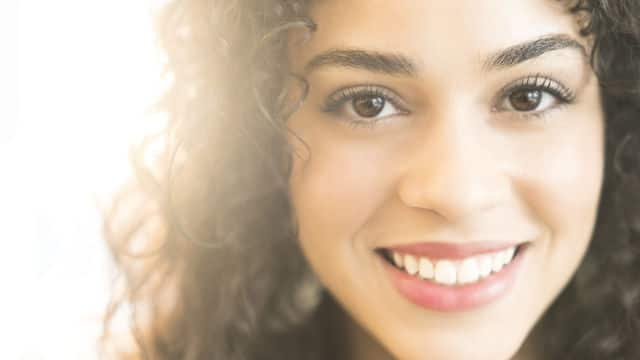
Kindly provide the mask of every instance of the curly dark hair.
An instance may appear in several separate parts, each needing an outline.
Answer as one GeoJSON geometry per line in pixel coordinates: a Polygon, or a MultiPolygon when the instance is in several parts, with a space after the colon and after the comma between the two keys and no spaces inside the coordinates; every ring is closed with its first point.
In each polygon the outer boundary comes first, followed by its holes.
{"type": "MultiPolygon", "coordinates": [[[[313,31],[315,26],[305,14],[311,0],[175,0],[166,5],[158,18],[159,36],[167,54],[167,69],[173,83],[158,107],[168,115],[168,125],[162,133],[149,138],[133,154],[137,182],[121,192],[105,219],[106,237],[121,276],[120,286],[105,318],[105,346],[114,342],[109,330],[117,312],[127,308],[136,345],[133,358],[175,359],[338,359],[341,339],[334,321],[338,307],[327,292],[321,293],[321,304],[315,308],[307,286],[312,274],[297,244],[287,186],[293,153],[287,142],[286,116],[296,109],[285,108],[285,85],[292,77],[286,64],[287,30],[298,28],[313,31]],[[153,160],[147,159],[159,149],[163,150],[153,160]]],[[[599,80],[606,122],[605,175],[597,221],[590,247],[578,271],[535,327],[546,359],[640,359],[640,150],[640,0],[580,0],[567,3],[567,9],[580,19],[581,35],[592,39],[591,64],[599,80]]]]}

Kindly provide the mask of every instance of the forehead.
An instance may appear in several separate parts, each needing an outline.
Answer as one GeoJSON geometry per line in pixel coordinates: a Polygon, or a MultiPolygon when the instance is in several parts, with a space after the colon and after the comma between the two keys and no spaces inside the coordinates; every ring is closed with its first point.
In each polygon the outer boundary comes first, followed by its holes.
{"type": "Polygon", "coordinates": [[[454,66],[456,61],[467,62],[471,58],[478,59],[487,54],[520,43],[551,34],[566,34],[580,40],[578,22],[570,13],[564,1],[554,0],[454,0],[323,0],[315,3],[311,6],[309,15],[317,25],[317,30],[308,42],[296,50],[293,63],[301,63],[317,53],[332,48],[358,48],[383,51],[393,50],[407,54],[420,61],[427,68],[444,62],[454,66]]]}

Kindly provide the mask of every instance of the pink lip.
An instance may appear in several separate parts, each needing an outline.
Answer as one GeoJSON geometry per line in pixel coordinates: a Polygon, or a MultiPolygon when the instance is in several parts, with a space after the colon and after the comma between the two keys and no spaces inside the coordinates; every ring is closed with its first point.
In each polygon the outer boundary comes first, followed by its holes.
{"type": "Polygon", "coordinates": [[[409,254],[426,257],[430,259],[448,259],[455,260],[485,253],[497,252],[519,244],[515,242],[510,243],[500,242],[478,242],[461,244],[437,242],[425,242],[420,243],[388,247],[387,249],[404,254],[409,254]]]}
{"type": "Polygon", "coordinates": [[[416,305],[436,311],[447,312],[464,311],[490,303],[505,295],[515,282],[522,264],[528,246],[522,246],[512,261],[500,271],[487,277],[473,284],[449,286],[438,284],[430,280],[424,280],[406,273],[381,259],[385,268],[390,275],[393,284],[400,294],[416,305]]]}

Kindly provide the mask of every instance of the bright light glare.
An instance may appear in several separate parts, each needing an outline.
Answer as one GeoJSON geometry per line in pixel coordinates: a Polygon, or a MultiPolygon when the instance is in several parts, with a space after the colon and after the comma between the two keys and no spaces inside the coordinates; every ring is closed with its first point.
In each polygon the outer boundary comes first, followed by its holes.
{"type": "Polygon", "coordinates": [[[0,31],[13,36],[0,51],[0,58],[17,60],[0,68],[10,70],[7,76],[0,70],[4,85],[0,85],[0,101],[10,106],[0,106],[0,201],[0,282],[3,294],[0,301],[0,338],[7,340],[0,347],[0,359],[90,359],[96,357],[94,343],[100,328],[101,311],[108,298],[108,258],[100,236],[101,221],[96,204],[97,196],[107,194],[128,177],[128,145],[150,130],[159,128],[159,119],[148,117],[149,106],[162,90],[159,55],[153,38],[151,24],[152,0],[92,0],[3,0],[0,9],[0,22],[13,29],[0,31]]]}

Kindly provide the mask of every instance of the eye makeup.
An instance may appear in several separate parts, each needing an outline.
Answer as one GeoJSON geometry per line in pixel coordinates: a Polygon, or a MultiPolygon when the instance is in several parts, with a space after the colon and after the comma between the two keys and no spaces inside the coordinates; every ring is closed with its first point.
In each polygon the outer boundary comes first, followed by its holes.
{"type": "Polygon", "coordinates": [[[511,96],[515,91],[538,90],[547,92],[558,98],[561,102],[570,103],[575,101],[576,94],[573,90],[556,80],[554,80],[552,76],[544,75],[538,72],[537,74],[524,77],[509,84],[502,88],[499,92],[504,98],[511,96]]]}
{"type": "Polygon", "coordinates": [[[332,115],[340,119],[352,127],[367,127],[371,128],[383,120],[398,115],[405,115],[409,114],[408,107],[402,98],[391,90],[386,87],[372,84],[366,84],[347,87],[342,88],[334,92],[326,98],[321,108],[322,112],[332,115]],[[369,108],[366,115],[359,111],[358,105],[367,103],[378,106],[376,110],[369,108]]]}
{"type": "MultiPolygon", "coordinates": [[[[411,112],[407,103],[394,91],[384,86],[372,84],[364,84],[340,88],[332,93],[325,99],[321,108],[322,112],[329,114],[353,127],[365,126],[371,128],[382,121],[397,116],[409,115],[411,112]],[[374,102],[380,106],[380,111],[367,114],[361,117],[353,105],[368,99],[374,102]]],[[[496,113],[512,112],[522,119],[540,118],[544,116],[550,111],[575,102],[576,92],[551,76],[540,73],[528,75],[512,82],[501,88],[493,98],[490,110],[496,113]],[[529,100],[537,101],[532,109],[525,111],[519,110],[511,104],[515,95],[532,95],[529,100]]]]}
{"type": "Polygon", "coordinates": [[[408,112],[407,107],[402,99],[393,91],[385,87],[372,84],[366,84],[364,85],[360,85],[342,88],[334,92],[325,99],[322,109],[323,112],[335,114],[341,111],[341,108],[348,102],[360,98],[382,98],[387,102],[392,104],[397,108],[404,112],[408,112]]]}

